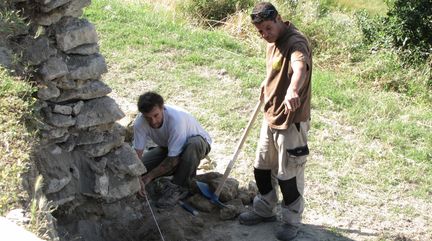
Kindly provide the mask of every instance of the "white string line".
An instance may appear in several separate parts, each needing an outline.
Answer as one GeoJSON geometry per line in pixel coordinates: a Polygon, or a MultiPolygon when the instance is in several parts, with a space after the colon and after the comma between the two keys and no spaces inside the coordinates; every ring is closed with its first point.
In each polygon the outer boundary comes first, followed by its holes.
{"type": "Polygon", "coordinates": [[[158,223],[155,216],[151,206],[148,198],[148,194],[146,192],[145,195],[144,195],[146,199],[148,205],[151,212],[151,213],[156,225],[162,240],[162,241],[166,241],[165,240],[162,233],[158,223]]]}

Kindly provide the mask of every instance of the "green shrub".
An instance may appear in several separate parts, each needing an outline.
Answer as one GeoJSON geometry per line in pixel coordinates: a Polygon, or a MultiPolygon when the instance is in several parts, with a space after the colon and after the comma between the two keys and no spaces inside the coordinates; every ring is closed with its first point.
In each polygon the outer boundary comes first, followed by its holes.
{"type": "Polygon", "coordinates": [[[386,16],[374,17],[370,17],[367,13],[363,12],[357,13],[357,20],[363,33],[363,42],[368,45],[373,44],[380,47],[391,49],[400,55],[405,64],[411,65],[412,64],[425,63],[432,53],[432,1],[428,0],[395,0],[388,2],[389,11],[386,16]]]}
{"type": "Polygon", "coordinates": [[[389,10],[384,22],[386,26],[386,34],[391,37],[393,46],[398,50],[407,61],[420,62],[418,61],[424,62],[432,53],[432,0],[394,0],[393,4],[390,3],[389,10]]]}
{"type": "Polygon", "coordinates": [[[180,8],[190,17],[196,19],[201,22],[206,22],[212,25],[218,25],[220,22],[225,20],[229,15],[234,13],[240,10],[246,9],[252,6],[255,1],[251,0],[187,0],[179,4],[180,8]]]}
{"type": "Polygon", "coordinates": [[[367,11],[363,10],[359,10],[354,13],[354,16],[358,26],[362,33],[362,42],[367,45],[370,45],[382,40],[386,37],[384,33],[384,27],[383,18],[380,16],[371,16],[367,11]]]}
{"type": "Polygon", "coordinates": [[[404,93],[410,96],[417,96],[428,101],[432,100],[430,96],[432,89],[432,74],[431,70],[432,60],[432,1],[428,0],[409,0],[407,1],[395,0],[392,2],[388,2],[389,12],[384,16],[370,16],[366,11],[360,11],[355,14],[358,25],[362,33],[362,43],[364,62],[364,66],[360,72],[362,79],[370,81],[376,85],[388,90],[404,93]]]}

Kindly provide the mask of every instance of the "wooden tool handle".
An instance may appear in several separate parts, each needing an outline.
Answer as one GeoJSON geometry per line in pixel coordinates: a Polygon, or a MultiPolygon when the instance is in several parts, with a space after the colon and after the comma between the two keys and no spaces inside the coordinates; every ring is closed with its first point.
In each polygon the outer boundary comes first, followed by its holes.
{"type": "Polygon", "coordinates": [[[215,194],[218,198],[222,190],[222,188],[226,181],[231,171],[243,145],[250,130],[252,125],[256,119],[263,101],[259,101],[255,107],[254,111],[248,123],[246,128],[243,133],[241,138],[236,148],[233,156],[226,169],[221,182],[218,186],[215,193],[215,194]]]}

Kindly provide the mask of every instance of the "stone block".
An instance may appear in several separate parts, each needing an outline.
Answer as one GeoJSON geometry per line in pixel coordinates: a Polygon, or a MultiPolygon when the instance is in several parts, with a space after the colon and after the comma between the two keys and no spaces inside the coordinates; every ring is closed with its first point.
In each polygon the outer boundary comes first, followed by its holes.
{"type": "Polygon", "coordinates": [[[93,99],[105,96],[111,92],[111,88],[104,83],[98,80],[90,80],[92,81],[88,81],[77,89],[69,90],[65,90],[61,92],[59,96],[55,100],[55,102],[60,102],[72,100],[84,100],[93,99]]]}
{"type": "Polygon", "coordinates": [[[122,145],[124,141],[124,137],[115,133],[112,134],[107,136],[102,142],[93,144],[86,145],[82,145],[77,148],[88,155],[86,156],[93,157],[100,157],[105,155],[111,151],[114,148],[118,147],[122,145]]]}
{"type": "Polygon", "coordinates": [[[237,217],[239,212],[238,213],[238,208],[236,206],[228,204],[228,205],[220,210],[219,215],[220,220],[231,220],[237,217]]]}
{"type": "MultiPolygon", "coordinates": [[[[220,201],[225,202],[227,202],[236,198],[238,194],[238,192],[239,182],[235,179],[231,178],[227,178],[226,182],[225,183],[222,188],[221,192],[219,196],[220,201]]],[[[210,172],[197,176],[197,180],[207,183],[210,187],[212,191],[215,191],[221,182],[222,180],[223,175],[219,173],[215,172],[210,172]]]]}
{"type": "Polygon", "coordinates": [[[107,165],[114,174],[120,176],[128,175],[133,176],[140,176],[147,172],[147,171],[141,160],[138,157],[135,151],[127,144],[123,143],[124,144],[120,147],[111,151],[111,152],[105,156],[108,160],[107,165]]]}
{"type": "Polygon", "coordinates": [[[67,51],[75,48],[82,45],[92,44],[96,44],[98,41],[98,37],[94,25],[89,22],[85,19],[71,18],[64,18],[57,24],[56,28],[56,38],[58,47],[63,51],[67,51]]]}
{"type": "Polygon", "coordinates": [[[78,132],[78,135],[76,140],[76,144],[79,145],[87,145],[99,143],[104,141],[104,139],[106,139],[109,134],[107,131],[88,130],[83,130],[78,132]]]}
{"type": "Polygon", "coordinates": [[[46,100],[50,100],[60,96],[60,91],[53,83],[49,82],[47,83],[42,84],[44,85],[39,86],[39,88],[37,92],[37,96],[39,99],[46,100]]]}
{"type": "Polygon", "coordinates": [[[69,115],[65,115],[52,113],[53,114],[50,114],[46,115],[46,119],[47,123],[56,127],[65,128],[75,125],[76,121],[73,117],[69,115]]]}
{"type": "Polygon", "coordinates": [[[45,13],[52,11],[52,10],[61,6],[73,0],[52,0],[48,2],[45,1],[40,7],[40,10],[45,13]]]}
{"type": "Polygon", "coordinates": [[[76,145],[75,140],[75,136],[71,135],[70,135],[66,141],[59,144],[59,145],[64,151],[69,152],[73,151],[76,145]]]}
{"type": "Polygon", "coordinates": [[[56,86],[56,87],[61,89],[66,90],[76,89],[77,87],[77,82],[74,80],[69,79],[65,76],[62,76],[62,77],[55,79],[52,81],[56,86]]]}
{"type": "Polygon", "coordinates": [[[5,47],[1,47],[0,45],[0,66],[2,66],[8,68],[12,66],[12,51],[9,49],[5,47]]]}
{"type": "Polygon", "coordinates": [[[107,72],[107,68],[105,60],[102,56],[98,54],[86,56],[76,55],[70,55],[68,59],[67,64],[69,71],[68,78],[71,79],[83,80],[92,79],[97,79],[103,74],[107,72]]]}
{"type": "Polygon", "coordinates": [[[54,79],[59,78],[68,74],[68,67],[61,57],[52,57],[47,60],[47,61],[43,63],[39,69],[39,74],[41,75],[42,79],[46,81],[50,81],[54,79]]]}
{"type": "Polygon", "coordinates": [[[76,127],[80,129],[109,123],[114,122],[124,117],[124,114],[116,103],[115,100],[109,97],[102,97],[85,102],[85,103],[81,110],[80,114],[76,117],[77,119],[76,127]]]}
{"type": "Polygon", "coordinates": [[[66,115],[71,115],[72,113],[72,107],[64,105],[55,105],[52,112],[61,114],[66,115]]]}
{"type": "Polygon", "coordinates": [[[105,169],[108,159],[103,157],[96,160],[92,161],[94,162],[89,162],[90,167],[92,171],[93,171],[97,174],[101,176],[104,175],[105,171],[105,169]]]}
{"type": "Polygon", "coordinates": [[[213,204],[207,199],[200,194],[196,194],[194,195],[188,199],[188,202],[200,211],[207,212],[209,213],[217,209],[217,205],[213,204]]]}
{"type": "Polygon", "coordinates": [[[53,178],[48,181],[48,184],[45,190],[45,194],[48,194],[58,192],[62,189],[70,182],[72,178],[71,175],[69,175],[67,176],[62,178],[56,179],[58,178],[53,178]]]}
{"type": "Polygon", "coordinates": [[[90,55],[95,54],[99,52],[99,48],[98,44],[85,44],[66,51],[67,54],[71,54],[86,55],[90,55]]]}
{"type": "MultiPolygon", "coordinates": [[[[219,197],[221,202],[227,202],[236,198],[238,194],[238,191],[239,183],[236,179],[232,178],[228,178],[222,188],[222,190],[219,197]]],[[[222,178],[218,179],[216,179],[211,182],[211,186],[216,190],[217,187],[222,180],[222,178]]]]}
{"type": "Polygon", "coordinates": [[[47,13],[42,13],[44,12],[39,13],[34,19],[37,24],[45,26],[49,26],[54,24],[58,22],[62,17],[79,17],[81,16],[83,12],[83,8],[90,5],[91,1],[92,0],[75,0],[66,4],[60,8],[55,9],[47,13]]]}
{"type": "Polygon", "coordinates": [[[240,187],[238,191],[238,198],[242,201],[244,205],[250,205],[253,201],[254,197],[258,194],[258,189],[255,183],[256,182],[250,181],[248,185],[248,187],[240,187]]]}
{"type": "Polygon", "coordinates": [[[103,197],[105,201],[111,203],[124,198],[128,196],[135,195],[141,187],[139,182],[139,178],[138,177],[134,177],[126,176],[123,178],[117,176],[108,170],[107,172],[109,179],[109,184],[108,193],[107,195],[103,197]]]}
{"type": "Polygon", "coordinates": [[[98,175],[96,176],[95,189],[94,191],[102,196],[107,196],[109,192],[109,179],[107,175],[105,174],[101,175],[98,175]]]}
{"type": "Polygon", "coordinates": [[[23,47],[24,45],[23,58],[23,59],[29,63],[31,65],[38,65],[46,61],[52,56],[56,55],[57,54],[57,50],[53,47],[52,47],[48,38],[46,37],[40,37],[36,39],[32,38],[33,37],[28,37],[24,42],[23,47]]]}
{"type": "Polygon", "coordinates": [[[44,177],[44,190],[46,194],[50,194],[58,192],[62,190],[66,185],[70,183],[71,179],[70,166],[73,160],[72,156],[68,153],[64,152],[56,145],[50,145],[40,149],[36,153],[36,164],[38,165],[38,169],[44,177]]]}
{"type": "Polygon", "coordinates": [[[54,139],[62,137],[69,133],[67,128],[57,128],[53,127],[52,129],[48,130],[42,130],[41,133],[42,137],[46,139],[54,139]]]}
{"type": "Polygon", "coordinates": [[[73,107],[73,115],[76,116],[80,113],[81,110],[84,105],[84,102],[82,101],[78,101],[73,107]]]}

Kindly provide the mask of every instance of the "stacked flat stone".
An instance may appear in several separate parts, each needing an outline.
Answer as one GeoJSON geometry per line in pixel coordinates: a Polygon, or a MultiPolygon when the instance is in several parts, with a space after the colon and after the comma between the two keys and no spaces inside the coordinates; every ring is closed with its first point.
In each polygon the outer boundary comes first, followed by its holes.
{"type": "Polygon", "coordinates": [[[100,200],[110,203],[135,194],[140,188],[138,177],[147,171],[131,147],[124,142],[124,128],[115,122],[125,116],[114,100],[107,96],[112,89],[101,81],[101,75],[108,71],[104,58],[99,54],[98,37],[94,26],[85,19],[79,18],[82,14],[82,9],[90,4],[90,0],[37,0],[33,1],[20,1],[32,5],[33,29],[42,30],[36,38],[30,36],[23,39],[22,57],[37,70],[34,79],[38,84],[39,88],[37,92],[38,103],[42,118],[40,129],[42,140],[40,148],[35,154],[38,168],[45,180],[44,190],[49,200],[60,207],[64,205],[73,210],[91,200],[100,200]]]}

